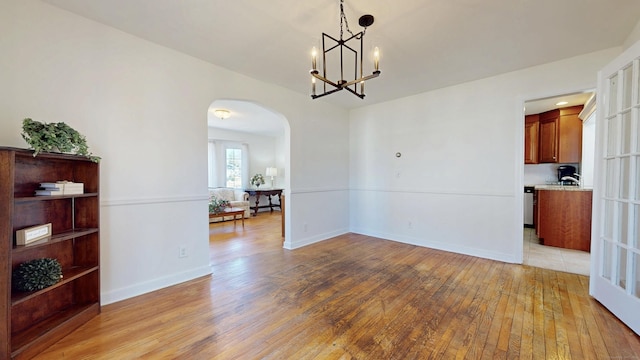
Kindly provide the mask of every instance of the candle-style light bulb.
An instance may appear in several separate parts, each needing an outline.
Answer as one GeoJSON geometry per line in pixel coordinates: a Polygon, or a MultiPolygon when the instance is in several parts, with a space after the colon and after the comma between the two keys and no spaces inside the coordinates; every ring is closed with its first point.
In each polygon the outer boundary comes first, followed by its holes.
{"type": "Polygon", "coordinates": [[[379,49],[380,48],[376,47],[374,49],[374,69],[375,71],[379,71],[379,62],[380,56],[379,49]]]}
{"type": "Polygon", "coordinates": [[[316,70],[317,58],[317,52],[316,47],[313,47],[312,50],[311,54],[312,56],[312,69],[315,70],[316,70]]]}
{"type": "Polygon", "coordinates": [[[316,96],[316,80],[314,76],[312,76],[312,95],[316,96]]]}
{"type": "Polygon", "coordinates": [[[360,82],[361,87],[360,92],[362,94],[364,94],[364,88],[365,84],[364,86],[365,82],[363,81],[360,82]]]}

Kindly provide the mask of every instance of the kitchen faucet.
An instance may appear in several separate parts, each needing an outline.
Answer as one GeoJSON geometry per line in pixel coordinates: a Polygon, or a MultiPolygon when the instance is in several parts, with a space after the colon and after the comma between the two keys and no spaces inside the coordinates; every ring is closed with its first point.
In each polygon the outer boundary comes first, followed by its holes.
{"type": "Polygon", "coordinates": [[[577,178],[569,176],[565,176],[560,179],[563,181],[571,181],[578,185],[580,185],[580,174],[574,173],[573,175],[577,177],[577,178]]]}

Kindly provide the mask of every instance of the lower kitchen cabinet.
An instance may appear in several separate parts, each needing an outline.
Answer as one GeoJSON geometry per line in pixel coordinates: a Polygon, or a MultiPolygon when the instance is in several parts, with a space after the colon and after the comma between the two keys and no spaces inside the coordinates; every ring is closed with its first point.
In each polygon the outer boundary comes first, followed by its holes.
{"type": "Polygon", "coordinates": [[[591,243],[592,190],[537,190],[537,228],[538,236],[544,245],[585,251],[589,252],[591,243]]]}

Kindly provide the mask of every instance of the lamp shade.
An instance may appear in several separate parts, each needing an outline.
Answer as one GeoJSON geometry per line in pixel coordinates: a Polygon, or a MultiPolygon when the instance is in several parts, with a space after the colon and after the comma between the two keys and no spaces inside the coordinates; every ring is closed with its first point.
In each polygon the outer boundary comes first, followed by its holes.
{"type": "Polygon", "coordinates": [[[276,177],[277,175],[277,168],[273,167],[270,167],[266,168],[266,176],[272,177],[276,177]]]}

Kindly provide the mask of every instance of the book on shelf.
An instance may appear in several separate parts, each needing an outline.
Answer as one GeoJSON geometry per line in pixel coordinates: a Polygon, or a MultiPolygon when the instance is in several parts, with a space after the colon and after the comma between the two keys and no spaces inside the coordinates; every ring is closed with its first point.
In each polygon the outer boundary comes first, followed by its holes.
{"type": "Polygon", "coordinates": [[[44,190],[55,189],[63,190],[64,185],[63,183],[59,183],[43,182],[45,183],[40,183],[40,188],[44,190]]]}
{"type": "Polygon", "coordinates": [[[40,189],[36,190],[36,195],[69,195],[84,194],[84,184],[67,181],[58,181],[56,182],[46,182],[40,183],[40,189]]]}
{"type": "Polygon", "coordinates": [[[62,189],[58,189],[51,188],[47,189],[39,189],[35,191],[35,195],[38,196],[45,196],[62,195],[64,194],[62,189]]]}

